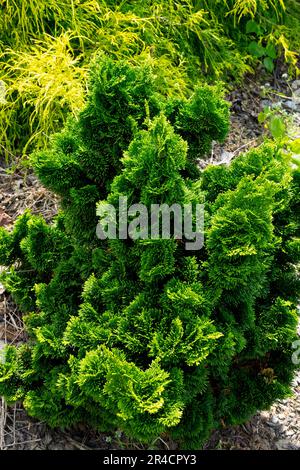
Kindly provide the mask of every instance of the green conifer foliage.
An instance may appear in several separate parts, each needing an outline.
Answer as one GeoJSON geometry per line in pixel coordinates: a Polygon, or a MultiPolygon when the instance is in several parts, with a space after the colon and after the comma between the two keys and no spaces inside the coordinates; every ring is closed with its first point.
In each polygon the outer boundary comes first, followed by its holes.
{"type": "Polygon", "coordinates": [[[297,339],[297,303],[300,291],[299,278],[299,169],[291,164],[291,157],[271,142],[238,157],[228,166],[208,166],[201,174],[196,163],[209,151],[212,140],[224,140],[228,129],[228,107],[213,87],[198,87],[189,98],[168,99],[157,92],[155,78],[149,68],[104,60],[93,71],[87,106],[61,133],[54,136],[51,149],[32,155],[33,165],[42,183],[61,197],[61,211],[51,225],[27,212],[18,219],[12,232],[0,229],[0,264],[7,266],[0,278],[26,315],[25,322],[30,340],[20,347],[9,346],[0,367],[0,392],[9,403],[21,401],[30,415],[55,426],[67,427],[83,422],[101,430],[121,429],[135,439],[147,443],[167,432],[184,448],[199,448],[215,427],[243,422],[258,410],[268,408],[276,399],[288,396],[295,366],[292,361],[292,342],[297,339]],[[186,251],[180,239],[136,239],[100,241],[96,236],[96,204],[117,204],[120,196],[128,198],[128,204],[188,204],[205,203],[205,244],[200,251],[186,251]]]}

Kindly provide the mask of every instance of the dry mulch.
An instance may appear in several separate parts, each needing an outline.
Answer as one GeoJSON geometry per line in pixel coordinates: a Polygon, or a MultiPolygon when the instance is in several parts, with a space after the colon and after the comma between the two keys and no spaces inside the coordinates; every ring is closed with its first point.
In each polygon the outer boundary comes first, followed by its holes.
{"type": "MultiPolygon", "coordinates": [[[[300,125],[300,81],[289,81],[283,71],[278,71],[271,80],[268,76],[266,84],[261,75],[248,77],[242,88],[229,93],[228,98],[231,103],[231,132],[224,145],[215,144],[210,159],[212,163],[228,162],[239,153],[259,144],[262,140],[263,129],[257,120],[258,113],[266,106],[279,106],[292,116],[295,125],[300,125]]],[[[0,403],[0,449],[48,449],[52,450],[65,449],[143,449],[137,442],[128,441],[120,431],[112,434],[97,433],[80,426],[71,430],[51,430],[47,425],[28,418],[22,407],[16,405],[9,409],[2,399],[0,403]]],[[[283,450],[292,449],[300,451],[300,370],[295,377],[293,385],[294,397],[276,402],[270,410],[258,413],[248,422],[242,425],[215,431],[204,449],[283,450]]],[[[34,175],[19,165],[14,171],[9,172],[5,164],[0,162],[0,226],[10,227],[17,216],[28,208],[34,213],[43,215],[46,220],[50,221],[57,211],[57,199],[40,184],[34,175]]],[[[0,283],[0,351],[6,343],[17,344],[26,340],[21,314],[0,283]]],[[[152,445],[152,449],[176,449],[176,443],[160,437],[152,445]]]]}
{"type": "Polygon", "coordinates": [[[8,167],[0,160],[0,226],[8,225],[27,209],[36,214],[42,214],[46,221],[50,221],[57,212],[57,199],[39,183],[36,177],[28,171],[26,172],[20,164],[12,173],[8,167]]]}

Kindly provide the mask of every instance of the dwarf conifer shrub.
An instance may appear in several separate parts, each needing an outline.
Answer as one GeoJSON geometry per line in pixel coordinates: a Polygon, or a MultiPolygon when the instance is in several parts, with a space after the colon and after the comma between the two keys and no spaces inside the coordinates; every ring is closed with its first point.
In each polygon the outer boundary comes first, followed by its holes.
{"type": "Polygon", "coordinates": [[[51,147],[32,156],[32,162],[41,183],[61,197],[61,211],[50,226],[40,217],[25,212],[17,221],[12,231],[0,230],[0,264],[7,266],[0,278],[23,312],[30,341],[18,347],[8,346],[0,366],[0,392],[10,404],[20,400],[30,415],[54,426],[69,426],[85,423],[103,431],[120,429],[133,438],[148,443],[164,432],[178,441],[182,448],[199,448],[214,428],[243,422],[258,410],[268,408],[276,399],[288,396],[295,367],[292,358],[297,322],[296,308],[299,297],[299,168],[275,143],[267,143],[238,157],[228,166],[209,166],[200,173],[197,162],[209,152],[212,140],[223,140],[228,130],[228,106],[214,87],[197,87],[188,99],[168,99],[158,93],[151,69],[105,59],[93,71],[87,104],[76,121],[70,121],[64,130],[53,137],[51,147]],[[187,251],[180,239],[99,240],[96,236],[96,205],[102,202],[117,205],[120,196],[128,198],[128,204],[188,204],[205,203],[205,243],[201,250],[187,251]]]}

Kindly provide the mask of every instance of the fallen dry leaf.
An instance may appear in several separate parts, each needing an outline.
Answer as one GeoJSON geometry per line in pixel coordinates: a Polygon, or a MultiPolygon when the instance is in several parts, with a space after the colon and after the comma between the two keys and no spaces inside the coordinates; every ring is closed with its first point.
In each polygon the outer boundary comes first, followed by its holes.
{"type": "Polygon", "coordinates": [[[10,224],[12,220],[12,218],[1,209],[0,210],[0,226],[2,226],[2,227],[10,224]]]}

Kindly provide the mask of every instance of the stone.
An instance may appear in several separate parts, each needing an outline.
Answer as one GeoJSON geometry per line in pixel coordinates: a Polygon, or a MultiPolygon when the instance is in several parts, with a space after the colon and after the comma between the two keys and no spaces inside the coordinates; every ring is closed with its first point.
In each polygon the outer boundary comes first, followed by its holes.
{"type": "Polygon", "coordinates": [[[232,152],[224,151],[223,149],[221,156],[221,162],[219,163],[230,163],[230,162],[234,155],[234,153],[232,152]]]}
{"type": "Polygon", "coordinates": [[[300,88],[296,89],[293,93],[293,98],[298,97],[300,97],[300,88]]]}
{"type": "Polygon", "coordinates": [[[294,80],[291,85],[291,86],[293,90],[298,90],[296,89],[300,88],[300,80],[294,80]]]}
{"type": "Polygon", "coordinates": [[[272,102],[270,100],[264,99],[261,101],[261,105],[264,110],[264,108],[268,108],[272,107],[272,102]]]}
{"type": "Polygon", "coordinates": [[[291,110],[292,111],[296,111],[298,107],[297,103],[293,100],[288,100],[283,103],[283,106],[291,110]]]}
{"type": "Polygon", "coordinates": [[[279,422],[279,418],[275,415],[273,415],[271,419],[272,423],[274,424],[278,424],[279,422]]]}
{"type": "Polygon", "coordinates": [[[279,450],[286,450],[290,449],[295,450],[299,449],[298,445],[297,444],[293,444],[290,440],[285,439],[281,439],[276,442],[275,443],[276,448],[279,450]]]}

